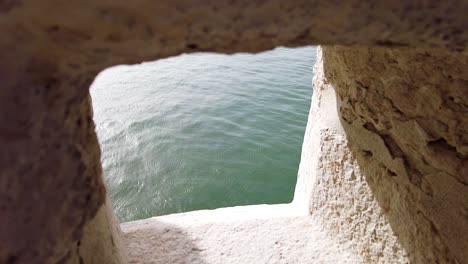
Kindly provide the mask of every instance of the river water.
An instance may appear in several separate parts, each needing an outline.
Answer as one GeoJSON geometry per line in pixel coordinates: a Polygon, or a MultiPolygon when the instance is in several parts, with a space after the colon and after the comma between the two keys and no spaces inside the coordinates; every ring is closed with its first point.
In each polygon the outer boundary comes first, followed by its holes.
{"type": "Polygon", "coordinates": [[[172,213],[239,205],[270,203],[284,203],[292,200],[312,91],[312,67],[315,61],[315,46],[293,49],[281,48],[257,54],[222,55],[210,53],[189,54],[133,66],[120,66],[108,69],[98,76],[91,89],[96,127],[102,151],[102,161],[105,180],[113,206],[119,218],[123,222],[172,213]]]}

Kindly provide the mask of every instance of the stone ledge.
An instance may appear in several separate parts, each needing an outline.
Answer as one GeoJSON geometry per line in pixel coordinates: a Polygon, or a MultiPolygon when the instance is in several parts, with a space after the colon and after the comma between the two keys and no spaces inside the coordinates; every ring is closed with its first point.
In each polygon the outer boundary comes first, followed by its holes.
{"type": "Polygon", "coordinates": [[[302,214],[298,208],[289,203],[280,205],[262,205],[246,206],[198,211],[152,218],[121,224],[128,247],[130,263],[204,263],[208,264],[217,263],[224,264],[237,263],[362,263],[361,259],[350,250],[327,235],[312,217],[302,214]]]}

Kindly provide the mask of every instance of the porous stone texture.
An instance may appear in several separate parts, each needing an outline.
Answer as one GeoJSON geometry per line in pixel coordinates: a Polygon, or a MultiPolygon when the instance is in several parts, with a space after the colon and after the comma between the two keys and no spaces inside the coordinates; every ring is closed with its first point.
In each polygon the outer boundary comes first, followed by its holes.
{"type": "Polygon", "coordinates": [[[101,177],[100,154],[99,146],[95,134],[90,101],[87,89],[92,80],[69,75],[58,75],[52,66],[32,60],[23,64],[25,58],[8,58],[8,53],[1,53],[0,76],[2,83],[0,101],[0,118],[1,122],[0,137],[2,148],[0,152],[0,263],[57,263],[64,262],[76,254],[84,225],[93,217],[104,201],[105,192],[101,177]]]}
{"type": "Polygon", "coordinates": [[[169,263],[188,264],[227,264],[250,263],[276,263],[280,264],[307,263],[362,263],[362,259],[346,245],[338,243],[332,236],[327,235],[311,217],[299,212],[293,205],[255,205],[185,213],[158,217],[121,224],[129,247],[129,263],[152,263],[165,264],[169,263]]]}
{"type": "MultiPolygon", "coordinates": [[[[94,130],[88,89],[94,77],[105,68],[117,64],[142,62],[193,51],[238,52],[252,52],[270,49],[279,45],[294,46],[309,44],[345,44],[432,48],[442,48],[461,53],[434,53],[430,51],[427,59],[421,59],[425,52],[407,50],[408,56],[424,63],[412,64],[401,55],[396,58],[377,50],[367,53],[360,47],[354,50],[368,59],[354,57],[356,63],[345,60],[346,56],[325,56],[331,60],[342,61],[345,66],[334,65],[335,76],[326,76],[339,84],[338,90],[346,107],[342,109],[343,119],[357,118],[366,124],[370,140],[377,135],[389,144],[394,156],[403,155],[408,165],[402,165],[396,157],[391,165],[388,157],[373,149],[371,159],[365,161],[359,151],[364,144],[352,124],[344,126],[351,142],[356,139],[354,153],[360,166],[362,162],[382,162],[390,175],[409,175],[411,184],[396,179],[364,175],[382,209],[390,202],[390,223],[415,259],[463,262],[466,243],[466,196],[466,146],[466,119],[461,118],[466,110],[466,95],[460,98],[461,88],[454,92],[451,88],[466,86],[465,64],[456,65],[467,51],[468,1],[367,1],[353,0],[344,2],[297,0],[292,1],[208,0],[202,2],[189,0],[148,0],[130,1],[0,0],[0,86],[0,263],[96,263],[93,254],[83,254],[81,241],[86,241],[84,230],[97,230],[86,226],[96,224],[97,229],[116,230],[111,220],[97,221],[96,215],[104,206],[106,194],[101,177],[100,150],[94,130]],[[401,122],[398,129],[385,128],[386,123],[395,121],[394,112],[368,111],[366,98],[346,101],[346,97],[353,98],[352,79],[359,72],[367,75],[360,82],[369,88],[378,82],[379,74],[386,77],[385,92],[401,99],[401,104],[393,103],[403,117],[415,112],[421,120],[417,124],[401,122]],[[410,101],[403,94],[433,88],[434,98],[424,93],[410,101]],[[441,116],[431,121],[434,113],[427,109],[438,105],[441,116]],[[427,143],[414,139],[416,131],[421,131],[427,143]],[[396,80],[403,80],[396,90],[389,86],[396,80]],[[379,122],[373,122],[371,113],[380,113],[379,122]],[[404,174],[402,167],[417,172],[404,174]],[[400,217],[409,223],[407,227],[401,225],[400,217]],[[449,59],[443,68],[435,65],[449,59]],[[373,54],[382,61],[372,62],[373,54]],[[379,70],[372,76],[373,67],[379,70]],[[405,82],[415,89],[407,89],[405,82]]],[[[115,247],[106,236],[102,236],[101,247],[115,247]]],[[[374,94],[384,109],[389,102],[374,94]]]]}
{"type": "MultiPolygon", "coordinates": [[[[382,48],[326,46],[323,50],[324,77],[339,95],[339,106],[342,123],[349,140],[350,148],[362,173],[354,176],[366,181],[402,245],[414,263],[466,263],[468,259],[468,66],[468,57],[460,53],[437,49],[382,48]]],[[[337,148],[343,144],[333,138],[337,148]]],[[[359,219],[365,219],[371,213],[367,213],[359,219]]],[[[346,173],[338,182],[346,180],[346,173]]],[[[358,193],[350,196],[359,197],[358,193]]]]}
{"type": "Polygon", "coordinates": [[[405,250],[401,247],[390,225],[375,198],[365,176],[363,174],[353,152],[348,147],[348,140],[339,118],[335,90],[324,75],[324,64],[321,48],[318,48],[313,80],[313,96],[302,151],[293,205],[310,213],[315,223],[342,244],[346,244],[361,256],[364,263],[407,263],[408,261],[405,250]]]}
{"type": "MultiPolygon", "coordinates": [[[[127,247],[126,243],[123,239],[121,228],[108,199],[107,199],[103,206],[99,209],[95,217],[90,220],[84,227],[82,239],[79,241],[77,253],[74,257],[76,257],[79,263],[128,263],[127,254],[127,247]]],[[[70,262],[77,261],[72,259],[68,261],[70,262]]]]}
{"type": "Polygon", "coordinates": [[[0,4],[0,29],[5,37],[0,40],[1,50],[11,50],[16,56],[45,59],[69,72],[81,72],[85,69],[96,68],[100,70],[112,65],[124,63],[137,63],[194,51],[215,51],[228,53],[244,51],[261,51],[281,45],[294,46],[317,44],[329,44],[439,47],[455,50],[466,50],[468,35],[464,33],[468,20],[466,13],[468,2],[462,0],[440,1],[370,1],[352,0],[338,3],[320,0],[268,1],[233,0],[205,0],[202,5],[198,1],[186,0],[160,0],[156,2],[151,0],[128,1],[124,0],[104,1],[87,0],[76,2],[60,0],[35,1],[31,0],[2,0],[0,4]]]}

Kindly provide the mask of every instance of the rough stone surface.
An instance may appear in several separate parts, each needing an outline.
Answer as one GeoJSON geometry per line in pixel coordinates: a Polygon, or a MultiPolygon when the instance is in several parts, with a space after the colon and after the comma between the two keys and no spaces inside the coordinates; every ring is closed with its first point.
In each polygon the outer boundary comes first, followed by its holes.
{"type": "Polygon", "coordinates": [[[353,153],[348,147],[348,140],[339,119],[335,92],[333,87],[324,75],[324,62],[322,58],[322,51],[320,47],[317,51],[317,59],[314,68],[313,87],[314,91],[302,151],[295,194],[293,204],[302,210],[309,211],[315,222],[341,243],[349,245],[366,263],[407,263],[408,261],[405,250],[401,247],[390,225],[373,195],[372,191],[367,182],[353,153]]]}
{"type": "Polygon", "coordinates": [[[54,76],[53,70],[44,65],[15,65],[13,62],[10,68],[2,60],[0,67],[0,78],[2,82],[0,101],[0,118],[1,122],[0,137],[2,148],[0,152],[0,263],[55,263],[66,260],[76,254],[84,225],[95,213],[104,201],[105,190],[100,176],[101,172],[99,148],[95,134],[90,101],[86,91],[90,82],[66,75],[54,76]]]}
{"type": "MultiPolygon", "coordinates": [[[[0,245],[0,263],[59,263],[79,261],[78,253],[86,224],[93,220],[105,201],[105,190],[101,177],[100,153],[92,119],[88,88],[96,74],[108,66],[124,63],[136,63],[194,51],[241,52],[255,52],[281,45],[294,46],[309,44],[345,44],[442,48],[461,51],[459,59],[447,53],[449,61],[458,62],[467,51],[468,1],[367,1],[353,0],[345,2],[297,0],[292,1],[208,0],[201,4],[197,1],[148,0],[128,1],[0,0],[0,86],[0,245]]],[[[344,96],[352,98],[354,89],[338,89],[352,116],[375,126],[368,125],[370,136],[377,134],[400,148],[410,169],[419,172],[403,174],[401,161],[383,163],[391,175],[411,175],[411,184],[376,176],[366,178],[382,207],[389,203],[387,194],[392,193],[390,220],[400,217],[411,223],[406,227],[400,227],[398,234],[416,259],[427,253],[429,260],[463,261],[466,229],[466,189],[466,137],[466,119],[461,118],[466,105],[466,96],[460,97],[460,88],[451,96],[438,95],[439,89],[450,95],[453,91],[446,87],[466,86],[465,67],[451,63],[438,69],[434,63],[443,61],[441,56],[437,61],[430,53],[427,60],[415,59],[430,64],[427,69],[424,64],[399,64],[405,57],[400,55],[397,63],[388,67],[395,74],[402,74],[413,88],[417,82],[428,84],[420,89],[436,84],[436,95],[404,100],[405,84],[397,85],[400,89],[388,88],[395,78],[384,78],[387,95],[402,98],[401,105],[394,104],[403,115],[416,111],[423,120],[418,125],[402,122],[397,124],[407,127],[380,135],[383,124],[392,121],[393,115],[378,117],[384,123],[372,122],[371,113],[366,113],[366,101],[356,100],[348,104],[344,96]],[[431,122],[429,107],[441,106],[442,117],[431,122]],[[415,131],[421,131],[426,145],[415,139],[415,131]],[[410,73],[417,68],[415,80],[410,73]],[[398,135],[406,130],[408,135],[398,135]]],[[[386,64],[355,58],[358,62],[342,61],[346,65],[354,65],[356,72],[343,72],[336,66],[337,78],[343,78],[343,88],[352,83],[351,77],[367,64],[367,79],[360,82],[372,88],[379,77],[369,75],[370,64],[384,76],[393,76],[384,71],[386,64]]],[[[111,223],[96,222],[109,231],[111,223]]],[[[423,57],[424,53],[407,52],[411,55],[423,57]]],[[[357,130],[346,127],[351,136],[357,130]]],[[[382,108],[389,102],[380,100],[382,108]]],[[[368,162],[376,162],[375,154],[368,162]]],[[[105,238],[102,243],[112,247],[105,238]]],[[[358,135],[349,140],[360,140],[358,135]]],[[[385,56],[376,51],[375,56],[385,56]]],[[[402,220],[392,220],[398,225],[402,220]]],[[[342,56],[329,59],[341,60],[342,56]]],[[[391,147],[399,155],[399,149],[391,147]]]]}
{"type": "MultiPolygon", "coordinates": [[[[106,199],[105,203],[98,211],[95,217],[86,224],[83,231],[83,236],[78,245],[78,252],[75,256],[80,264],[83,263],[127,263],[127,245],[123,239],[120,224],[117,219],[110,204],[110,201],[106,199]]],[[[72,259],[69,262],[77,261],[72,259]]]]}
{"type": "Polygon", "coordinates": [[[351,149],[364,176],[402,245],[415,263],[466,263],[468,259],[468,88],[468,57],[462,54],[439,50],[416,49],[350,48],[336,46],[323,48],[323,54],[325,78],[336,89],[340,102],[339,107],[343,125],[348,136],[351,149]]]}
{"type": "Polygon", "coordinates": [[[300,213],[290,205],[257,205],[204,211],[199,211],[152,218],[122,224],[123,229],[129,248],[130,263],[148,263],[209,264],[268,263],[298,263],[362,263],[362,260],[345,245],[340,244],[321,230],[320,225],[313,221],[311,217],[300,213]]]}
{"type": "Polygon", "coordinates": [[[0,6],[0,29],[5,37],[0,40],[1,50],[8,50],[32,57],[48,58],[53,63],[68,71],[79,72],[97,66],[100,70],[111,65],[122,63],[136,63],[199,50],[226,52],[259,51],[282,45],[328,44],[441,47],[456,50],[465,50],[468,42],[468,35],[464,34],[468,21],[466,14],[468,2],[460,0],[440,1],[368,1],[353,0],[339,3],[321,0],[267,1],[233,0],[205,0],[202,5],[198,1],[186,0],[174,1],[170,0],[108,1],[98,1],[88,0],[76,2],[60,0],[47,0],[43,1],[25,0],[12,1],[2,0],[0,6]]]}

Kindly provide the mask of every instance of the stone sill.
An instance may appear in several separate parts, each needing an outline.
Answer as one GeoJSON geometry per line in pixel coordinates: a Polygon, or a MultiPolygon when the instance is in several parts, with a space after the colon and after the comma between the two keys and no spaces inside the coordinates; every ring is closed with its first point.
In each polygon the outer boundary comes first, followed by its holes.
{"type": "Polygon", "coordinates": [[[129,258],[129,263],[224,263],[328,263],[361,263],[359,257],[350,250],[327,235],[313,218],[292,204],[280,204],[278,205],[263,205],[243,206],[210,210],[203,210],[157,217],[125,223],[121,225],[128,248],[129,258]]]}

